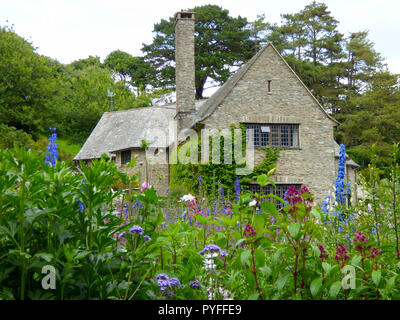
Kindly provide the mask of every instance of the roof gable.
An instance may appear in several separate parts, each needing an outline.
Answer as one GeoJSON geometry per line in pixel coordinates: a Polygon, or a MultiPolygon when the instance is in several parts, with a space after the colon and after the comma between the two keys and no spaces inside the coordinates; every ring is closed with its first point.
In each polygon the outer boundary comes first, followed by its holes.
{"type": "Polygon", "coordinates": [[[223,86],[222,86],[200,107],[199,112],[198,120],[195,122],[201,122],[205,120],[213,114],[218,107],[231,92],[235,88],[237,84],[246,74],[255,63],[261,56],[269,47],[273,49],[272,51],[282,60],[284,64],[287,68],[293,74],[295,78],[301,85],[307,93],[313,100],[326,117],[334,123],[334,125],[338,125],[340,123],[333,118],[333,117],[329,115],[323,107],[297,75],[294,71],[271,43],[269,43],[260,50],[243,66],[238,70],[227,80],[223,86]]]}

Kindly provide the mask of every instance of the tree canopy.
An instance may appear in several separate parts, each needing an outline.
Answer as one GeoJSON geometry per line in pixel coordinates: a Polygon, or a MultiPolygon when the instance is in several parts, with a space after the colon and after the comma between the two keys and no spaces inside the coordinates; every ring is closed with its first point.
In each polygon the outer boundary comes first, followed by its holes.
{"type": "MultiPolygon", "coordinates": [[[[252,37],[253,35],[251,25],[247,19],[239,16],[235,18],[229,15],[229,11],[213,4],[204,6],[196,7],[187,10],[195,13],[195,75],[196,97],[202,99],[206,81],[211,79],[218,84],[222,84],[228,79],[232,72],[232,68],[240,66],[255,54],[256,50],[256,42],[252,37]]],[[[162,20],[154,25],[154,31],[155,35],[152,44],[144,44],[142,50],[145,54],[145,60],[149,62],[156,71],[156,84],[159,86],[165,86],[174,87],[175,79],[175,69],[174,65],[175,57],[174,48],[175,44],[174,29],[174,17],[162,20]]]]}

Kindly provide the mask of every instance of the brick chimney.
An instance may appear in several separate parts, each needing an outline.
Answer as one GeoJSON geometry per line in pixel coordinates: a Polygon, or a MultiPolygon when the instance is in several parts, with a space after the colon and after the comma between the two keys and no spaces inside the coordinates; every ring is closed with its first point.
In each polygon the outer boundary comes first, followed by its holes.
{"type": "Polygon", "coordinates": [[[175,14],[175,51],[176,73],[176,112],[175,119],[178,123],[178,133],[183,129],[190,125],[193,121],[195,116],[195,74],[194,51],[194,30],[195,22],[194,13],[182,11],[175,14]]]}

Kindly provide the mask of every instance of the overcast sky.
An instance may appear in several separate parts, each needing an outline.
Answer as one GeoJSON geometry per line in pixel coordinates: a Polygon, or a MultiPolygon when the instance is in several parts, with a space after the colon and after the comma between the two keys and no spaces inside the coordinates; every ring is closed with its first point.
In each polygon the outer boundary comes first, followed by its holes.
{"type": "MultiPolygon", "coordinates": [[[[312,0],[281,0],[277,1],[265,0],[248,0],[244,1],[230,0],[210,0],[206,1],[198,0],[96,0],[0,0],[0,25],[13,24],[15,32],[31,41],[37,49],[38,53],[54,58],[63,63],[69,63],[75,60],[85,58],[90,55],[99,56],[103,59],[112,51],[119,49],[135,55],[142,55],[141,48],[143,43],[151,43],[153,36],[152,32],[154,24],[173,15],[176,11],[206,4],[216,4],[229,11],[232,16],[243,16],[253,21],[258,14],[265,14],[267,22],[280,22],[280,14],[298,12],[312,0]]],[[[400,12],[400,0],[325,0],[331,13],[339,22],[339,31],[345,34],[358,31],[369,30],[370,34],[369,39],[375,43],[375,48],[386,60],[389,70],[394,73],[400,73],[400,43],[399,39],[400,23],[398,16],[400,12]]]]}

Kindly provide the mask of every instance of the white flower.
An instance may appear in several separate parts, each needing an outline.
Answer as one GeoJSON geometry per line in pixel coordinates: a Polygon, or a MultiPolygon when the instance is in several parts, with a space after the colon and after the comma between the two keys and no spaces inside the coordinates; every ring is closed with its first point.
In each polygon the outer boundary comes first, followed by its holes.
{"type": "Polygon", "coordinates": [[[195,197],[193,195],[189,194],[182,196],[180,200],[183,201],[190,201],[188,202],[195,200],[195,197]]]}
{"type": "Polygon", "coordinates": [[[249,205],[250,206],[254,206],[258,203],[256,202],[258,201],[254,200],[250,202],[249,205]]]}

